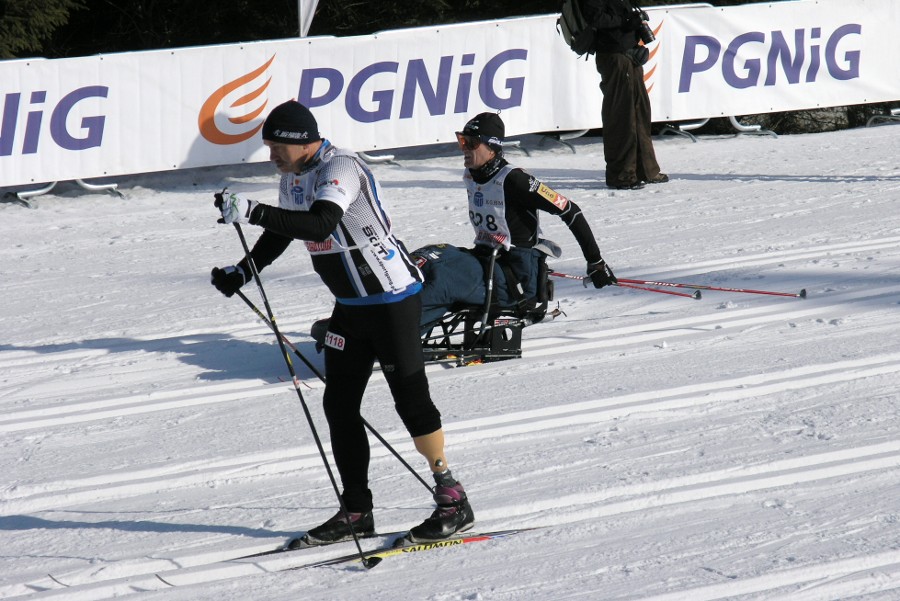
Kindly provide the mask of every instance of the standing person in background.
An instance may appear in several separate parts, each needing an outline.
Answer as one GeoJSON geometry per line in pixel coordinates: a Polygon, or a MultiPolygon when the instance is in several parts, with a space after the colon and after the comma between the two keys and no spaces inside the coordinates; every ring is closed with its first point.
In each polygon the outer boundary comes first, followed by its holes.
{"type": "Polygon", "coordinates": [[[660,172],[651,138],[651,113],[649,96],[644,81],[643,65],[648,61],[649,51],[640,43],[642,39],[652,41],[652,34],[646,24],[647,14],[627,0],[582,0],[583,15],[596,31],[594,44],[596,67],[601,76],[603,137],[607,187],[615,189],[642,189],[646,183],[655,184],[668,182],[668,176],[660,172]]]}
{"type": "MultiPolygon", "coordinates": [[[[440,415],[430,396],[419,334],[422,276],[400,240],[396,238],[375,177],[354,153],[339,149],[320,136],[316,120],[308,108],[293,100],[274,107],[262,126],[262,137],[281,176],[278,207],[262,204],[236,193],[216,194],[223,223],[247,223],[264,228],[250,253],[259,271],[277,259],[295,239],[304,240],[316,272],[336,298],[325,342],[326,385],[323,400],[334,458],[343,485],[342,508],[326,522],[287,544],[289,548],[332,543],[374,534],[373,499],[368,484],[370,449],[360,409],[363,395],[377,358],[393,396],[395,407],[420,454],[426,458],[435,479],[434,498],[438,507],[428,519],[408,532],[410,542],[437,541],[472,527],[475,518],[463,487],[451,474],[444,452],[444,436],[440,415]]],[[[234,266],[212,269],[212,284],[227,297],[233,295],[253,276],[246,257],[234,266]]]]}

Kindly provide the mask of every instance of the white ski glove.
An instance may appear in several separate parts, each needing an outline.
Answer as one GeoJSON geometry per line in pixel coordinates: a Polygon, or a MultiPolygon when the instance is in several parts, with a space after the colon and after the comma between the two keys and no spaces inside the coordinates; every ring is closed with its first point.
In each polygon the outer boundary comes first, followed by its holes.
{"type": "Polygon", "coordinates": [[[230,193],[226,192],[215,194],[215,206],[220,210],[222,217],[218,222],[228,224],[249,222],[250,215],[252,211],[259,203],[249,199],[237,193],[230,193]]]}

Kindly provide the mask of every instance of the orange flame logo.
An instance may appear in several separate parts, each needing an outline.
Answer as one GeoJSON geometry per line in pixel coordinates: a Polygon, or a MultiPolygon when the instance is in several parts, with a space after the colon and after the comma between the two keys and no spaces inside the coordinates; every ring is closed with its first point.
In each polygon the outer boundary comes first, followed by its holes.
{"type": "MultiPolygon", "coordinates": [[[[653,67],[646,71],[644,75],[644,80],[648,93],[651,92],[655,84],[653,83],[647,84],[657,70],[658,64],[654,64],[653,67]]],[[[651,42],[654,46],[650,51],[648,63],[654,59],[660,48],[658,41],[651,42]]],[[[662,21],[653,31],[654,37],[658,37],[663,25],[662,21]]]]}
{"type": "MultiPolygon", "coordinates": [[[[242,142],[254,136],[262,128],[262,122],[248,130],[240,133],[227,133],[222,131],[215,122],[216,113],[225,99],[235,91],[255,80],[266,71],[274,59],[275,55],[258,68],[226,84],[214,92],[203,105],[198,117],[198,126],[201,136],[212,143],[220,145],[230,145],[242,142]]],[[[238,126],[242,126],[251,122],[258,117],[266,108],[267,100],[263,101],[256,109],[246,107],[262,96],[271,82],[271,76],[258,87],[234,100],[227,108],[231,111],[243,110],[241,115],[227,118],[230,123],[238,126]]]]}

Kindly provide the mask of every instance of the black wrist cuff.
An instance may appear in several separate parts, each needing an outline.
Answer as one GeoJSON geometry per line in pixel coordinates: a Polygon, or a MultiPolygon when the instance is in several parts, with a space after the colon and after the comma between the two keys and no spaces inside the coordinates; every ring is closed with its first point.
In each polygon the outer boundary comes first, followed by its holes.
{"type": "Polygon", "coordinates": [[[259,203],[254,208],[251,212],[248,220],[251,225],[259,225],[263,219],[266,205],[259,203]]]}

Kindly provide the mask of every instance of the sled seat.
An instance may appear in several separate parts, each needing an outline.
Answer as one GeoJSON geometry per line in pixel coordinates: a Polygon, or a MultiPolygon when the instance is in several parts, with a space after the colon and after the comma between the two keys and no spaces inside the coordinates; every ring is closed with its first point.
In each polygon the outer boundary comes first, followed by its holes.
{"type": "MultiPolygon", "coordinates": [[[[522,357],[522,329],[547,317],[549,304],[553,299],[553,283],[549,278],[549,270],[543,257],[539,263],[537,295],[517,307],[499,307],[495,305],[464,305],[454,306],[438,320],[425,327],[422,345],[425,362],[452,361],[458,365],[505,360],[522,357]]],[[[551,313],[553,318],[561,312],[555,308],[551,313]]]]}

